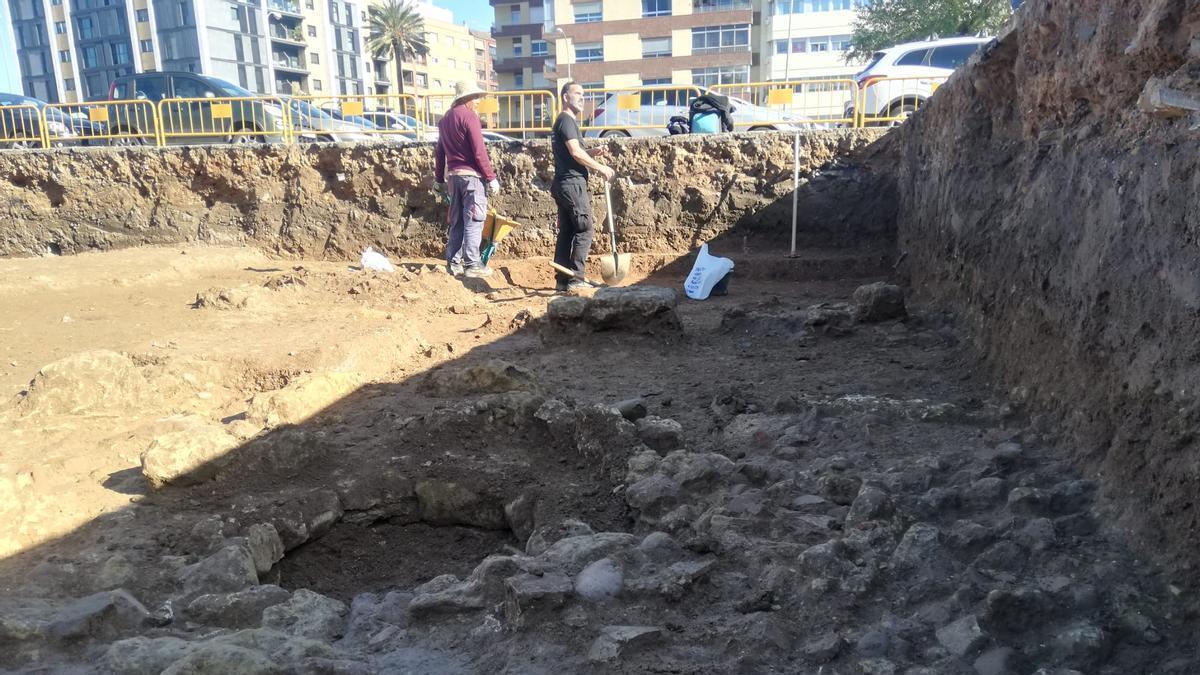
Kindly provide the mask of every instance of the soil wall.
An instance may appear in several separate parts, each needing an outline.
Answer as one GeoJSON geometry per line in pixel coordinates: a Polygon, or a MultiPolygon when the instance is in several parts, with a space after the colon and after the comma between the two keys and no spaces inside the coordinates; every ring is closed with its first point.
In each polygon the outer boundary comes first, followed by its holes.
{"type": "Polygon", "coordinates": [[[911,122],[875,149],[897,170],[898,240],[910,281],[925,297],[963,310],[986,361],[1018,397],[1032,398],[1031,410],[1049,410],[1044,427],[1101,480],[1133,530],[1155,546],[1187,560],[1200,561],[1200,396],[1200,254],[1200,140],[1195,113],[1166,118],[1142,111],[1138,99],[1152,77],[1194,96],[1200,87],[1200,2],[1193,0],[1027,0],[1005,34],[973,66],[960,71],[911,122]]]}
{"type": "MultiPolygon", "coordinates": [[[[282,255],[355,259],[367,244],[392,255],[442,255],[445,211],[432,194],[433,151],[430,145],[365,144],[353,146],[218,146],[154,149],[93,148],[0,153],[0,257],[57,254],[149,244],[194,241],[257,245],[282,255]]],[[[625,250],[637,252],[681,252],[735,229],[747,237],[783,241],[790,237],[793,136],[777,132],[716,136],[605,141],[609,162],[620,174],[611,194],[625,250]]],[[[877,177],[856,167],[852,158],[880,134],[870,131],[809,132],[802,136],[800,214],[801,245],[840,246],[868,239],[890,242],[894,231],[892,195],[877,177]]],[[[504,188],[491,207],[523,224],[502,249],[501,255],[548,255],[553,248],[555,209],[548,190],[553,168],[548,141],[532,142],[490,145],[489,151],[504,188]]],[[[604,209],[598,181],[592,181],[598,217],[604,209]]]]}

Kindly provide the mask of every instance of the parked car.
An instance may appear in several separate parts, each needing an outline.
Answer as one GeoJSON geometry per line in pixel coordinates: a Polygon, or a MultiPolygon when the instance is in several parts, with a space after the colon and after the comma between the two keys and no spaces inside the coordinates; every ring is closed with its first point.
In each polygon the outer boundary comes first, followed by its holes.
{"type": "MultiPolygon", "coordinates": [[[[239,86],[215,77],[179,71],[160,71],[121,76],[110,83],[109,101],[144,100],[157,107],[165,100],[160,109],[163,130],[168,144],[282,142],[285,128],[284,112],[281,106],[239,86]]],[[[109,104],[110,125],[132,137],[114,140],[115,143],[148,144],[153,142],[153,123],[139,109],[109,104]]]]}
{"type": "Polygon", "coordinates": [[[57,107],[47,107],[48,103],[39,99],[16,94],[0,93],[0,148],[41,147],[41,120],[44,113],[47,134],[52,145],[87,145],[90,138],[104,133],[104,124],[94,123],[67,113],[57,107]]]}
{"type": "Polygon", "coordinates": [[[484,130],[483,133],[484,142],[515,142],[519,140],[496,132],[484,130]]]}
{"type": "MultiPolygon", "coordinates": [[[[618,93],[612,93],[593,109],[591,120],[585,124],[584,137],[600,137],[661,136],[668,135],[667,125],[672,116],[688,117],[688,103],[694,96],[696,90],[680,89],[655,90],[650,89],[641,91],[641,106],[637,109],[620,109],[618,103],[618,93]]],[[[774,130],[794,131],[799,127],[791,115],[753,104],[745,100],[716,92],[712,92],[727,97],[734,106],[732,115],[736,129],[753,131],[774,130]]]]}
{"type": "Polygon", "coordinates": [[[422,127],[414,117],[400,113],[385,111],[366,111],[361,116],[384,129],[391,130],[394,135],[417,141],[437,142],[438,136],[437,126],[424,125],[423,130],[419,131],[422,127]]]}
{"type": "Polygon", "coordinates": [[[375,127],[365,120],[366,124],[351,120],[337,119],[308,101],[284,96],[289,111],[291,122],[297,134],[303,137],[311,137],[314,141],[335,142],[359,142],[376,140],[377,136],[370,133],[375,127]]]}
{"type": "MultiPolygon", "coordinates": [[[[875,53],[866,68],[855,76],[861,95],[863,113],[868,118],[884,118],[887,123],[900,123],[919,108],[957,67],[964,63],[982,46],[992,39],[987,37],[958,37],[901,44],[875,53]]],[[[850,100],[846,107],[846,118],[853,118],[856,103],[850,100]]]]}

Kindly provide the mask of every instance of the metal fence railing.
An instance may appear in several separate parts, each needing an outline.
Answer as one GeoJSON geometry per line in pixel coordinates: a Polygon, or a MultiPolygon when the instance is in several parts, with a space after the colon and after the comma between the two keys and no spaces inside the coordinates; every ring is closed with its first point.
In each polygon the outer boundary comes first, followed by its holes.
{"type": "Polygon", "coordinates": [[[673,116],[686,115],[689,101],[702,93],[702,88],[692,85],[665,85],[660,86],[588,89],[585,93],[585,103],[581,118],[581,128],[585,131],[594,131],[603,136],[627,136],[637,131],[651,129],[665,129],[673,116]]]}
{"type": "MultiPolygon", "coordinates": [[[[421,96],[409,94],[171,98],[154,102],[144,99],[75,103],[0,105],[0,149],[15,147],[42,148],[64,145],[158,145],[223,142],[396,141],[430,141],[436,138],[436,124],[453,103],[453,93],[435,93],[421,96]]],[[[715,85],[710,90],[733,98],[735,128],[746,129],[883,126],[901,123],[931,97],[947,78],[910,77],[902,78],[870,78],[860,83],[850,79],[807,79],[715,85]]],[[[688,104],[705,89],[694,85],[659,85],[586,89],[580,127],[590,136],[664,135],[672,116],[687,116],[688,104]]],[[[493,91],[481,100],[478,110],[485,131],[525,138],[547,136],[560,110],[559,97],[552,90],[493,91]]]]}
{"type": "Polygon", "coordinates": [[[854,123],[855,127],[888,125],[901,123],[924,104],[948,78],[944,77],[900,77],[896,78],[869,78],[862,84],[854,111],[856,119],[854,123]]]}
{"type": "Polygon", "coordinates": [[[855,80],[848,79],[800,79],[784,81],[718,85],[712,87],[713,91],[736,99],[734,105],[747,109],[734,116],[736,129],[761,128],[773,122],[801,125],[849,126],[854,124],[854,106],[860,96],[855,80]]]}
{"type": "Polygon", "coordinates": [[[290,129],[282,98],[275,96],[257,96],[253,97],[216,97],[163,99],[158,104],[158,117],[160,121],[160,141],[165,144],[211,141],[218,138],[230,143],[273,142],[282,143],[290,140],[290,129]]]}
{"type": "Polygon", "coordinates": [[[24,104],[18,105],[0,106],[0,147],[21,148],[46,147],[44,133],[45,125],[41,118],[39,109],[33,105],[24,104]]]}
{"type": "Polygon", "coordinates": [[[47,143],[53,145],[57,142],[84,142],[88,144],[115,145],[155,145],[159,143],[158,131],[161,127],[155,106],[147,100],[129,100],[94,103],[64,103],[46,104],[43,113],[47,121],[47,143]],[[48,122],[55,117],[62,123],[58,128],[48,122]],[[65,133],[58,132],[61,127],[65,127],[65,133]]]}

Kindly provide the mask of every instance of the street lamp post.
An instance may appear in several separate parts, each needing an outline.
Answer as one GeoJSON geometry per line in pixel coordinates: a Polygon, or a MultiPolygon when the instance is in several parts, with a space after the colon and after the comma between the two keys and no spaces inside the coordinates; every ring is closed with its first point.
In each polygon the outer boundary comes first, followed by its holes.
{"type": "MultiPolygon", "coordinates": [[[[564,49],[565,53],[564,56],[570,56],[570,38],[561,27],[556,27],[553,34],[557,40],[559,35],[564,42],[564,49]]],[[[572,79],[571,70],[571,61],[569,58],[566,62],[567,70],[567,76],[568,80],[572,79]]]]}

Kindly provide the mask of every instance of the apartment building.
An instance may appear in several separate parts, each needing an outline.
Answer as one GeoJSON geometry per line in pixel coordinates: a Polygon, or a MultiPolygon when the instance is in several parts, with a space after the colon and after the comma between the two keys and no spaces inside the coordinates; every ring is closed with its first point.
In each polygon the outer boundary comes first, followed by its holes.
{"type": "Polygon", "coordinates": [[[495,12],[496,66],[501,90],[553,87],[571,78],[587,88],[693,84],[706,86],[792,78],[837,77],[853,73],[857,67],[843,63],[858,0],[523,0],[516,2],[490,0],[495,12]]]}
{"type": "Polygon", "coordinates": [[[496,41],[488,31],[470,30],[474,40],[476,78],[480,86],[487,91],[494,91],[498,89],[497,74],[494,67],[494,62],[496,54],[496,41]]]}

